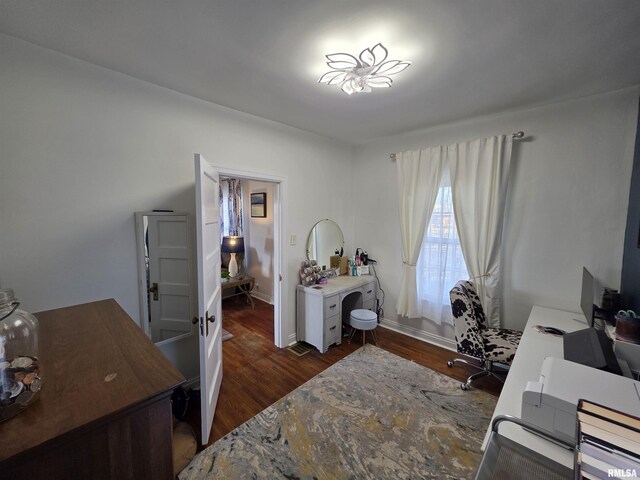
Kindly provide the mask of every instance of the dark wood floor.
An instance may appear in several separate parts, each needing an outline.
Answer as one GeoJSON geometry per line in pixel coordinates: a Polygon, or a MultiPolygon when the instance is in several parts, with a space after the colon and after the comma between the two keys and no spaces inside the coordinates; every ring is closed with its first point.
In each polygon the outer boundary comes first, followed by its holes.
{"type": "MultiPolygon", "coordinates": [[[[303,356],[298,356],[287,349],[275,348],[273,337],[273,306],[258,300],[253,311],[240,296],[223,301],[223,327],[235,336],[223,343],[223,379],[209,443],[214,442],[325,369],[359,348],[362,344],[359,332],[350,345],[344,338],[341,346],[331,346],[326,354],[321,354],[315,349],[303,356]]],[[[471,367],[459,366],[447,367],[447,361],[460,356],[455,353],[384,328],[377,328],[378,347],[461,381],[476,370],[471,367]]],[[[485,377],[474,382],[474,387],[495,395],[499,394],[502,384],[492,377],[485,377]]],[[[186,420],[196,429],[200,439],[199,405],[186,420]]]]}

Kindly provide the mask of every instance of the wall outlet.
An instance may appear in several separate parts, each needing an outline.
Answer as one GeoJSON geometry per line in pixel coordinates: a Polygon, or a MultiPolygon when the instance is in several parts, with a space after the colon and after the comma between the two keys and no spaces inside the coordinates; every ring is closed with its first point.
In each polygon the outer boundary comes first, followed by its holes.
{"type": "Polygon", "coordinates": [[[290,245],[293,246],[297,244],[297,235],[295,234],[291,234],[290,239],[290,245]]]}

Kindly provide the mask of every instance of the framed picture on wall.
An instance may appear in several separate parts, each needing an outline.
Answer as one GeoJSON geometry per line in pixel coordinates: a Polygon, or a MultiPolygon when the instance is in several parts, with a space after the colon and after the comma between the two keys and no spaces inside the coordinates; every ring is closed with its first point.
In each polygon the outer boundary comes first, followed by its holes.
{"type": "Polygon", "coordinates": [[[266,193],[251,193],[251,217],[266,218],[267,214],[266,203],[266,193]]]}

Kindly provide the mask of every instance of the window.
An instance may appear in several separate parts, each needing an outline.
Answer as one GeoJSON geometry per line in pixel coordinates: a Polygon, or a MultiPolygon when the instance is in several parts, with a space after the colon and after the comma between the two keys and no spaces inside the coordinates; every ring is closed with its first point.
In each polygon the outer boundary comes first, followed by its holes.
{"type": "Polygon", "coordinates": [[[462,252],[456,227],[448,173],[445,174],[439,190],[433,212],[426,231],[417,265],[417,282],[419,302],[421,310],[421,315],[437,323],[453,323],[450,307],[449,291],[460,280],[469,278],[462,252]]]}

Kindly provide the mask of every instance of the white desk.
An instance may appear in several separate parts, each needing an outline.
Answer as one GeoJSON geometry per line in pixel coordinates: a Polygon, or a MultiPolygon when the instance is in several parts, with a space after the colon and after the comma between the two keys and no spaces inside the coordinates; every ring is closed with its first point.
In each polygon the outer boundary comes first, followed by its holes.
{"type": "Polygon", "coordinates": [[[330,345],[334,343],[340,346],[342,339],[342,321],[347,321],[350,311],[356,308],[363,308],[376,312],[376,277],[368,275],[361,276],[342,276],[330,278],[327,284],[308,287],[297,285],[297,340],[306,342],[316,347],[321,353],[325,353],[330,345]]]}
{"type": "MultiPolygon", "coordinates": [[[[586,320],[582,314],[568,312],[534,305],[528,320],[516,354],[495,409],[493,416],[502,415],[510,415],[521,418],[522,393],[528,381],[538,381],[543,360],[549,356],[563,359],[563,337],[541,333],[534,329],[534,325],[554,326],[569,332],[587,328],[586,320]]],[[[506,422],[500,425],[500,434],[509,438],[569,468],[573,468],[574,458],[573,451],[565,449],[524,430],[520,427],[512,423],[506,422]]],[[[489,425],[482,449],[484,450],[490,434],[491,427],[489,425]]]]}

